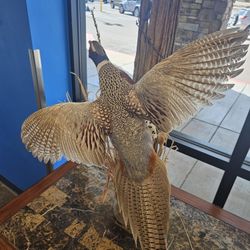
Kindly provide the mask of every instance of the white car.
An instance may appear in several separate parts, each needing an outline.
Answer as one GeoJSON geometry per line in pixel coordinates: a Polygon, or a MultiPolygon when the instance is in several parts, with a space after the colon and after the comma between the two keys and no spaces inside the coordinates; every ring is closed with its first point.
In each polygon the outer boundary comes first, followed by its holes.
{"type": "Polygon", "coordinates": [[[236,27],[240,27],[242,29],[246,29],[246,28],[250,30],[250,8],[246,8],[242,9],[238,12],[236,16],[235,25],[236,27]]]}
{"type": "Polygon", "coordinates": [[[130,12],[135,16],[138,17],[140,12],[140,7],[141,1],[139,0],[125,0],[121,2],[119,6],[119,11],[122,15],[125,11],[130,12]]]}

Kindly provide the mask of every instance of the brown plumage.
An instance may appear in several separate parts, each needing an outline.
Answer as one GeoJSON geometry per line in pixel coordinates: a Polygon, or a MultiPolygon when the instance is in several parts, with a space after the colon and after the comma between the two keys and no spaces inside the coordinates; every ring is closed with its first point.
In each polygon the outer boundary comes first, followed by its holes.
{"type": "Polygon", "coordinates": [[[154,161],[149,162],[154,165],[149,177],[141,182],[135,182],[131,180],[122,172],[122,168],[118,167],[116,168],[114,182],[117,192],[117,199],[124,222],[126,226],[129,225],[135,241],[139,240],[142,249],[166,249],[167,243],[166,232],[168,231],[169,219],[169,198],[170,186],[167,178],[167,174],[165,164],[160,160],[156,154],[154,156],[154,161]]]}
{"type": "Polygon", "coordinates": [[[243,58],[247,51],[247,46],[243,44],[247,37],[248,32],[234,29],[214,33],[190,44],[156,65],[135,84],[130,84],[128,80],[109,60],[104,50],[98,42],[90,42],[89,55],[95,63],[99,72],[101,95],[94,103],[66,103],[60,104],[40,110],[29,117],[24,123],[22,129],[22,139],[29,151],[40,160],[55,162],[64,154],[69,160],[81,163],[104,165],[109,154],[108,141],[111,141],[119,157],[114,170],[114,181],[119,208],[125,222],[130,228],[135,241],[139,240],[142,249],[166,249],[167,245],[166,241],[169,221],[169,201],[170,189],[165,165],[154,151],[152,137],[145,124],[145,120],[151,121],[159,130],[167,133],[191,116],[203,105],[210,105],[214,99],[222,98],[224,91],[232,87],[232,85],[224,83],[231,77],[238,75],[241,71],[240,67],[244,62],[243,58]]]}

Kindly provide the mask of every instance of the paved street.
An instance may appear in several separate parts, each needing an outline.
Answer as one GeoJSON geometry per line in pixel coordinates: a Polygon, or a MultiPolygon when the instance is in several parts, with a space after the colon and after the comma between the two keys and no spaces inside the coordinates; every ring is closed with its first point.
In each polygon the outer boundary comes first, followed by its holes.
{"type": "MultiPolygon", "coordinates": [[[[231,154],[241,130],[250,106],[250,52],[247,53],[245,66],[245,70],[241,75],[230,81],[235,84],[234,88],[228,91],[225,98],[216,102],[213,106],[202,109],[196,116],[178,129],[180,131],[203,141],[221,148],[231,154]]],[[[129,14],[120,14],[118,9],[111,9],[109,4],[103,5],[103,12],[99,12],[99,2],[88,4],[90,8],[95,7],[95,14],[101,36],[102,44],[104,46],[111,61],[131,74],[133,74],[134,62],[134,57],[136,49],[137,33],[136,18],[129,14]]],[[[174,185],[183,189],[197,196],[212,202],[224,171],[184,155],[178,152],[171,152],[169,159],[169,172],[171,180],[174,185]]],[[[250,199],[249,195],[250,191],[250,183],[238,177],[225,208],[229,211],[250,220],[250,199]]],[[[88,59],[88,82],[90,99],[93,100],[99,87],[99,81],[95,67],[92,62],[88,59]]],[[[87,12],[87,39],[96,39],[96,33],[90,12],[87,12]]]]}
{"type": "MultiPolygon", "coordinates": [[[[98,27],[100,32],[101,40],[103,46],[107,49],[116,51],[131,55],[135,55],[137,38],[138,27],[136,26],[136,22],[137,18],[132,15],[132,14],[128,12],[120,15],[118,8],[112,9],[109,4],[103,4],[103,12],[100,12],[100,6],[98,2],[88,3],[89,9],[95,8],[94,12],[96,17],[98,27]]],[[[90,12],[86,12],[87,29],[87,33],[93,34],[96,40],[96,33],[91,14],[90,12]]]]}

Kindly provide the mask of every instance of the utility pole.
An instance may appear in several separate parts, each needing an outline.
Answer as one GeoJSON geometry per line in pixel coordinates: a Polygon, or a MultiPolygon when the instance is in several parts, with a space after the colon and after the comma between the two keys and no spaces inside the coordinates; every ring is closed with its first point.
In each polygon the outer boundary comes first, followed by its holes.
{"type": "Polygon", "coordinates": [[[103,0],[100,0],[100,10],[102,13],[103,9],[103,0]]]}

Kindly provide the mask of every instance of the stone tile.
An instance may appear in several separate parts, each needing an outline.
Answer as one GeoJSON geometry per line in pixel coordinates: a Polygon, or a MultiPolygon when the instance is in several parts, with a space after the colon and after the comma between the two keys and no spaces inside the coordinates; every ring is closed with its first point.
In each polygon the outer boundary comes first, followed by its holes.
{"type": "Polygon", "coordinates": [[[199,161],[194,167],[190,173],[181,187],[184,190],[194,195],[199,197],[204,200],[211,202],[213,201],[215,195],[222,177],[224,171],[214,167],[210,165],[199,161]]]}
{"type": "Polygon", "coordinates": [[[40,195],[45,198],[50,204],[56,205],[60,207],[61,206],[66,202],[67,194],[63,192],[56,187],[54,186],[52,186],[49,188],[40,195]]]}
{"type": "Polygon", "coordinates": [[[171,184],[179,188],[184,181],[187,175],[190,171],[194,165],[197,161],[197,160],[181,153],[177,151],[173,150],[171,150],[169,154],[168,161],[168,171],[169,177],[171,184]]]}
{"type": "Polygon", "coordinates": [[[194,119],[192,119],[188,124],[182,131],[182,133],[184,133],[190,136],[192,136],[196,138],[197,139],[202,140],[208,142],[211,138],[215,131],[216,131],[217,127],[213,125],[209,124],[205,122],[194,119]]]}
{"type": "Polygon", "coordinates": [[[179,30],[180,29],[191,31],[197,32],[199,28],[199,24],[185,23],[179,23],[178,26],[179,30]]]}
{"type": "Polygon", "coordinates": [[[182,131],[190,122],[191,120],[192,122],[192,118],[189,119],[185,122],[176,128],[174,129],[177,131],[182,131]]]}
{"type": "Polygon", "coordinates": [[[250,182],[241,178],[237,177],[237,178],[231,191],[227,201],[224,207],[224,209],[245,219],[250,221],[250,182]]]}
{"type": "Polygon", "coordinates": [[[215,145],[220,147],[223,149],[227,152],[231,154],[234,148],[239,136],[239,133],[234,132],[220,127],[216,132],[212,138],[210,142],[215,145]]]}
{"type": "Polygon", "coordinates": [[[15,192],[14,192],[5,185],[4,184],[0,182],[0,208],[7,204],[10,201],[15,197],[16,197],[16,196],[15,192]]]}
{"type": "Polygon", "coordinates": [[[240,94],[236,91],[232,90],[228,90],[226,93],[226,96],[222,99],[215,101],[214,105],[203,108],[196,116],[197,119],[210,123],[214,125],[219,125],[223,120],[226,115],[239,95],[240,94]]]}
{"type": "MultiPolygon", "coordinates": [[[[241,130],[246,118],[248,112],[250,107],[250,98],[248,95],[244,94],[244,90],[243,92],[235,103],[232,108],[223,121],[221,125],[221,127],[232,130],[232,131],[240,133],[241,130]]],[[[245,93],[247,91],[246,89],[245,93]]]]}

